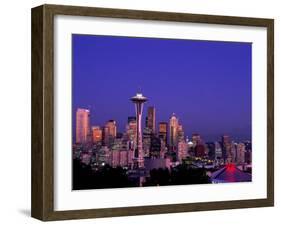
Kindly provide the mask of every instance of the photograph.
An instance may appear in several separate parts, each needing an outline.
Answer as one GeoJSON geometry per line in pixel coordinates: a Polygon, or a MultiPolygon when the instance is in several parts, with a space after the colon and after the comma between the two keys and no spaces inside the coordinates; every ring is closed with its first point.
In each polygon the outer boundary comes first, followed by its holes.
{"type": "Polygon", "coordinates": [[[143,189],[138,187],[206,184],[231,183],[252,183],[252,148],[252,42],[239,42],[143,37],[79,34],[73,33],[71,38],[72,52],[72,150],[64,150],[72,153],[72,190],[125,188],[132,187],[143,189]]]}

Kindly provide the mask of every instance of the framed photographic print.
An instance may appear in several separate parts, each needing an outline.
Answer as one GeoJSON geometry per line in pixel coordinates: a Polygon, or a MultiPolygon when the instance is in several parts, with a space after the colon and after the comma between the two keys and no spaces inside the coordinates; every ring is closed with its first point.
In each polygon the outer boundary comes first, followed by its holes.
{"type": "Polygon", "coordinates": [[[32,216],[45,221],[54,220],[123,216],[148,214],[274,206],[274,72],[274,21],[269,19],[189,14],[52,5],[43,5],[32,9],[32,216]]]}

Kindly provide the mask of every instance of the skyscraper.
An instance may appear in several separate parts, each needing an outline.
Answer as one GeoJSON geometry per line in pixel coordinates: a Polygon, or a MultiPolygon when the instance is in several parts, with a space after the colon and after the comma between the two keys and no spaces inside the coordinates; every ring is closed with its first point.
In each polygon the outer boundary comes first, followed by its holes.
{"type": "Polygon", "coordinates": [[[147,121],[147,126],[151,131],[153,133],[157,132],[155,130],[155,107],[150,106],[149,108],[148,106],[147,121]]]}
{"type": "Polygon", "coordinates": [[[116,121],[114,120],[108,120],[108,121],[105,126],[106,127],[108,128],[109,136],[113,138],[116,138],[117,132],[117,128],[116,121]]]}
{"type": "Polygon", "coordinates": [[[151,129],[150,129],[147,127],[146,126],[143,130],[143,147],[144,157],[149,156],[150,151],[151,147],[151,141],[152,133],[151,129]]]}
{"type": "Polygon", "coordinates": [[[185,141],[184,133],[183,126],[179,124],[178,127],[177,131],[178,135],[178,142],[183,141],[185,141]]]}
{"type": "Polygon", "coordinates": [[[186,158],[188,155],[188,151],[187,153],[188,147],[186,141],[183,140],[179,142],[178,143],[177,158],[180,163],[182,163],[182,160],[186,158]]]}
{"type": "Polygon", "coordinates": [[[128,166],[128,153],[130,153],[126,150],[121,150],[120,153],[120,166],[123,167],[128,166]]]}
{"type": "Polygon", "coordinates": [[[216,146],[214,142],[207,142],[206,145],[208,157],[210,159],[215,160],[216,150],[216,146]]]}
{"type": "Polygon", "coordinates": [[[224,160],[225,161],[228,163],[232,162],[231,144],[231,140],[229,136],[227,135],[223,135],[222,138],[222,152],[224,160]]]}
{"type": "Polygon", "coordinates": [[[103,145],[108,147],[109,145],[109,128],[105,126],[103,127],[102,128],[102,143],[103,145]]]}
{"type": "Polygon", "coordinates": [[[245,153],[244,157],[245,163],[251,164],[252,160],[251,161],[252,157],[252,146],[251,142],[247,141],[244,143],[245,147],[245,153]]]}
{"type": "Polygon", "coordinates": [[[159,125],[159,137],[164,143],[166,147],[167,145],[167,141],[168,127],[168,123],[166,122],[160,122],[159,125]]]}
{"type": "Polygon", "coordinates": [[[76,112],[76,143],[83,143],[87,142],[90,134],[90,111],[87,109],[78,108],[76,112]]]}
{"type": "Polygon", "coordinates": [[[126,127],[126,132],[130,141],[136,142],[136,130],[137,132],[136,118],[135,120],[131,120],[129,121],[128,119],[128,123],[126,127]]]}
{"type": "Polygon", "coordinates": [[[223,157],[221,143],[219,142],[215,142],[215,161],[217,165],[221,165],[219,164],[223,163],[223,157]]]}
{"type": "Polygon", "coordinates": [[[170,119],[170,125],[169,123],[170,133],[170,146],[172,150],[175,150],[177,146],[178,134],[178,128],[179,122],[177,117],[176,117],[174,113],[173,113],[170,119]]]}
{"type": "Polygon", "coordinates": [[[232,163],[236,163],[237,159],[237,145],[238,147],[237,142],[236,144],[233,140],[230,145],[231,145],[230,149],[231,155],[231,161],[232,163]]]}
{"type": "Polygon", "coordinates": [[[237,154],[236,163],[240,164],[245,163],[245,155],[246,151],[245,148],[245,144],[243,143],[239,143],[237,146],[237,154]]]}
{"type": "Polygon", "coordinates": [[[102,141],[102,129],[98,126],[92,126],[92,140],[94,143],[98,143],[102,141]]]}
{"type": "Polygon", "coordinates": [[[103,135],[102,133],[103,141],[103,145],[110,147],[113,145],[114,139],[115,139],[117,134],[117,130],[116,121],[114,120],[108,120],[103,128],[103,135]]]}
{"type": "Polygon", "coordinates": [[[160,138],[153,134],[151,137],[151,144],[150,157],[153,158],[160,158],[161,146],[161,142],[160,138]]]}
{"type": "Polygon", "coordinates": [[[137,93],[135,97],[134,95],[130,100],[135,104],[136,115],[137,127],[136,142],[136,146],[134,158],[135,163],[134,161],[135,168],[143,168],[144,166],[143,150],[142,143],[142,136],[141,121],[143,109],[143,105],[147,100],[148,99],[141,94],[142,93],[137,93]]]}
{"type": "Polygon", "coordinates": [[[196,133],[192,134],[192,142],[194,147],[197,145],[203,143],[201,142],[201,138],[200,134],[196,133]]]}

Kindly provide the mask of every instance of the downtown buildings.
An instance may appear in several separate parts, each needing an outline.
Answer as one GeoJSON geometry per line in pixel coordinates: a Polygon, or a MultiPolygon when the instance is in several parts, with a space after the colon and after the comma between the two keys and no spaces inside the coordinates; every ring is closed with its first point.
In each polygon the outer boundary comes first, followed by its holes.
{"type": "Polygon", "coordinates": [[[90,131],[90,111],[87,109],[78,108],[76,112],[76,143],[84,143],[88,141],[89,141],[90,131]]]}
{"type": "Polygon", "coordinates": [[[141,170],[143,176],[148,177],[150,170],[162,168],[170,169],[181,164],[189,165],[191,167],[200,168],[217,169],[229,163],[234,163],[241,166],[242,169],[251,164],[251,142],[234,142],[229,135],[223,135],[220,141],[204,142],[200,134],[192,133],[190,141],[186,135],[187,133],[176,114],[172,113],[170,117],[167,121],[161,121],[157,123],[157,112],[154,106],[144,107],[144,103],[148,100],[142,94],[138,94],[130,99],[135,104],[135,116],[127,116],[127,121],[124,132],[117,129],[121,127],[115,119],[109,119],[102,125],[95,125],[91,127],[90,122],[90,110],[86,109],[78,108],[76,112],[76,138],[73,147],[73,158],[79,159],[83,164],[91,166],[93,170],[97,170],[101,167],[108,165],[114,168],[121,167],[128,171],[128,175],[139,176],[141,173],[135,173],[141,170]],[[142,119],[144,119],[144,125],[142,125],[142,119]]]}

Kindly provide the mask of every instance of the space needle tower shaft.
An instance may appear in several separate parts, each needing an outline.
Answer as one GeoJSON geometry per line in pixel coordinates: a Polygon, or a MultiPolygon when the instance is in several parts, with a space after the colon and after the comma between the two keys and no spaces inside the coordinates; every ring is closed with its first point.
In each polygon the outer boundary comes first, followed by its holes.
{"type": "Polygon", "coordinates": [[[138,93],[130,99],[135,105],[136,117],[137,128],[136,135],[136,148],[134,154],[134,168],[144,168],[143,145],[142,147],[142,132],[141,123],[143,108],[144,103],[149,100],[140,93],[138,93]]]}

